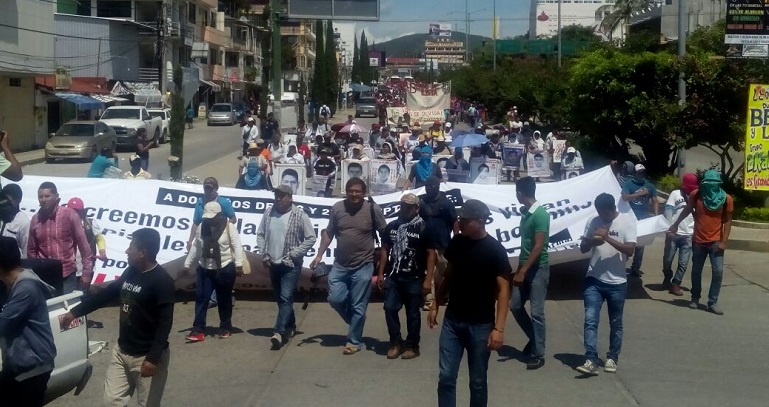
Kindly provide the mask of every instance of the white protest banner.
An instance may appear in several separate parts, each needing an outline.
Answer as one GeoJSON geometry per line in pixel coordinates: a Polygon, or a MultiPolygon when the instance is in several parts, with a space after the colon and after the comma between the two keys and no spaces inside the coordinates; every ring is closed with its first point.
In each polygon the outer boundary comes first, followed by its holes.
{"type": "Polygon", "coordinates": [[[527,175],[535,178],[542,177],[550,177],[551,173],[548,163],[548,153],[544,151],[533,153],[528,153],[526,157],[527,161],[527,175]]]}
{"type": "Polygon", "coordinates": [[[419,109],[403,107],[390,107],[386,108],[388,120],[392,123],[397,123],[400,117],[402,120],[404,114],[408,112],[412,123],[415,121],[422,123],[426,122],[443,121],[445,120],[445,111],[442,109],[419,109]]]}
{"type": "MultiPolygon", "coordinates": [[[[177,288],[190,289],[194,284],[194,277],[179,277],[192,224],[193,208],[202,195],[202,185],[185,184],[155,180],[138,181],[26,176],[19,182],[24,194],[20,209],[31,217],[38,210],[37,188],[44,181],[55,182],[63,203],[74,197],[83,198],[88,216],[100,223],[107,245],[108,260],[96,261],[94,283],[99,284],[116,279],[127,266],[124,253],[135,230],[147,227],[157,230],[161,236],[158,260],[177,281],[177,288]]],[[[594,216],[593,199],[602,192],[611,193],[619,203],[621,189],[609,166],[565,181],[538,184],[537,199],[551,216],[550,263],[556,264],[584,258],[578,248],[586,223],[594,216]]],[[[516,201],[515,185],[487,185],[452,183],[442,183],[441,188],[457,206],[467,199],[479,199],[486,203],[493,213],[487,224],[488,233],[503,244],[512,259],[520,254],[520,231],[521,205],[516,201]]],[[[235,225],[240,234],[252,266],[252,274],[238,278],[236,289],[270,289],[269,274],[256,253],[256,236],[262,215],[271,208],[275,196],[269,191],[247,191],[221,187],[218,193],[231,200],[238,219],[235,225]]],[[[339,199],[296,196],[293,202],[308,213],[317,233],[326,227],[331,207],[339,199]]],[[[638,222],[639,244],[646,245],[669,228],[662,215],[638,222]]],[[[400,207],[400,191],[375,198],[389,221],[394,220],[400,207]]],[[[332,264],[336,247],[335,240],[322,258],[326,264],[332,264]]],[[[299,284],[308,288],[310,270],[305,269],[299,284]]],[[[397,163],[383,160],[372,160],[372,169],[379,165],[397,163]]],[[[306,268],[316,253],[314,248],[305,257],[306,268]]],[[[619,211],[632,213],[625,202],[620,202],[619,211]]],[[[414,193],[423,194],[425,189],[416,189],[414,193]]]]}
{"type": "Polygon", "coordinates": [[[450,109],[451,99],[451,82],[429,84],[416,82],[410,82],[406,91],[406,106],[411,110],[436,110],[440,109],[442,114],[444,109],[450,109]]]}
{"type": "Polygon", "coordinates": [[[561,140],[555,139],[552,141],[553,147],[553,163],[560,163],[563,155],[566,149],[566,140],[561,140]]]}
{"type": "Polygon", "coordinates": [[[277,176],[277,185],[285,184],[293,189],[293,195],[306,195],[306,188],[305,184],[306,180],[306,168],[304,165],[294,164],[276,164],[274,171],[277,176]]]}

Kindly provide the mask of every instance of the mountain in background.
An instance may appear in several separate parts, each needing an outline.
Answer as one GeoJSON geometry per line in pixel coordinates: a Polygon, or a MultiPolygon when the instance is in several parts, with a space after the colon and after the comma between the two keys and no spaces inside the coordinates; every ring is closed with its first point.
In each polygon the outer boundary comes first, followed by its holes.
{"type": "MultiPolygon", "coordinates": [[[[370,46],[370,50],[375,51],[385,51],[387,57],[406,58],[418,58],[422,56],[425,48],[424,45],[426,40],[430,39],[430,34],[426,33],[417,33],[404,36],[370,46]]],[[[482,47],[483,41],[492,41],[489,37],[470,34],[469,37],[470,51],[482,47]]],[[[452,32],[451,40],[465,42],[465,34],[461,32],[452,32]]],[[[444,39],[449,37],[440,37],[444,39]]]]}

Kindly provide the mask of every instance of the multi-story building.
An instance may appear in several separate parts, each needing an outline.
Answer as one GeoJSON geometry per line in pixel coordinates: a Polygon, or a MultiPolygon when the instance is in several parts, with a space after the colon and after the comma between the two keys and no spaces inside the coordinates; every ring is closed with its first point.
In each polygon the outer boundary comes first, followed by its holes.
{"type": "Polygon", "coordinates": [[[436,61],[438,64],[445,65],[459,65],[465,63],[465,55],[466,51],[464,42],[460,41],[456,41],[449,38],[444,39],[440,38],[430,39],[425,41],[425,59],[436,61]]]}
{"type": "Polygon", "coordinates": [[[315,63],[317,52],[323,52],[323,50],[317,47],[314,22],[310,20],[287,20],[281,24],[280,31],[282,37],[287,38],[293,52],[294,60],[293,69],[283,71],[283,93],[289,92],[289,94],[299,93],[300,82],[309,82],[315,63]]]}
{"type": "MultiPolygon", "coordinates": [[[[0,2],[0,130],[8,131],[13,150],[26,150],[40,145],[46,140],[44,133],[39,137],[46,113],[36,91],[35,76],[54,74],[57,64],[54,49],[54,23],[53,18],[54,2],[31,0],[18,0],[10,2],[0,2]]],[[[68,74],[65,70],[59,69],[59,75],[64,83],[68,74]]]]}

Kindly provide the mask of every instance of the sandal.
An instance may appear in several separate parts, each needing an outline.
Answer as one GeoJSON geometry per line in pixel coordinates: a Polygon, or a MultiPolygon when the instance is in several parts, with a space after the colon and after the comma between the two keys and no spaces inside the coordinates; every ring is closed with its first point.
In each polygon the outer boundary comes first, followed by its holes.
{"type": "Polygon", "coordinates": [[[352,355],[360,351],[361,349],[354,345],[346,345],[343,350],[343,354],[346,355],[352,355]]]}

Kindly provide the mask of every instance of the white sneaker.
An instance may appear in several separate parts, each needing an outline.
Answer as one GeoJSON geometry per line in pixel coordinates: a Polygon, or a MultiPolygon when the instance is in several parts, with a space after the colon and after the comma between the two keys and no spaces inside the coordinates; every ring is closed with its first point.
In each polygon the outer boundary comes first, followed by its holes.
{"type": "Polygon", "coordinates": [[[283,344],[283,340],[282,336],[278,333],[275,333],[271,338],[272,347],[273,351],[281,348],[283,344]]]}
{"type": "Polygon", "coordinates": [[[610,373],[615,373],[617,370],[617,366],[616,362],[612,359],[608,358],[605,363],[604,366],[604,371],[610,373]]]}
{"type": "Polygon", "coordinates": [[[598,374],[599,369],[591,360],[587,360],[583,365],[576,368],[577,371],[582,373],[586,375],[590,375],[593,376],[598,374]]]}

